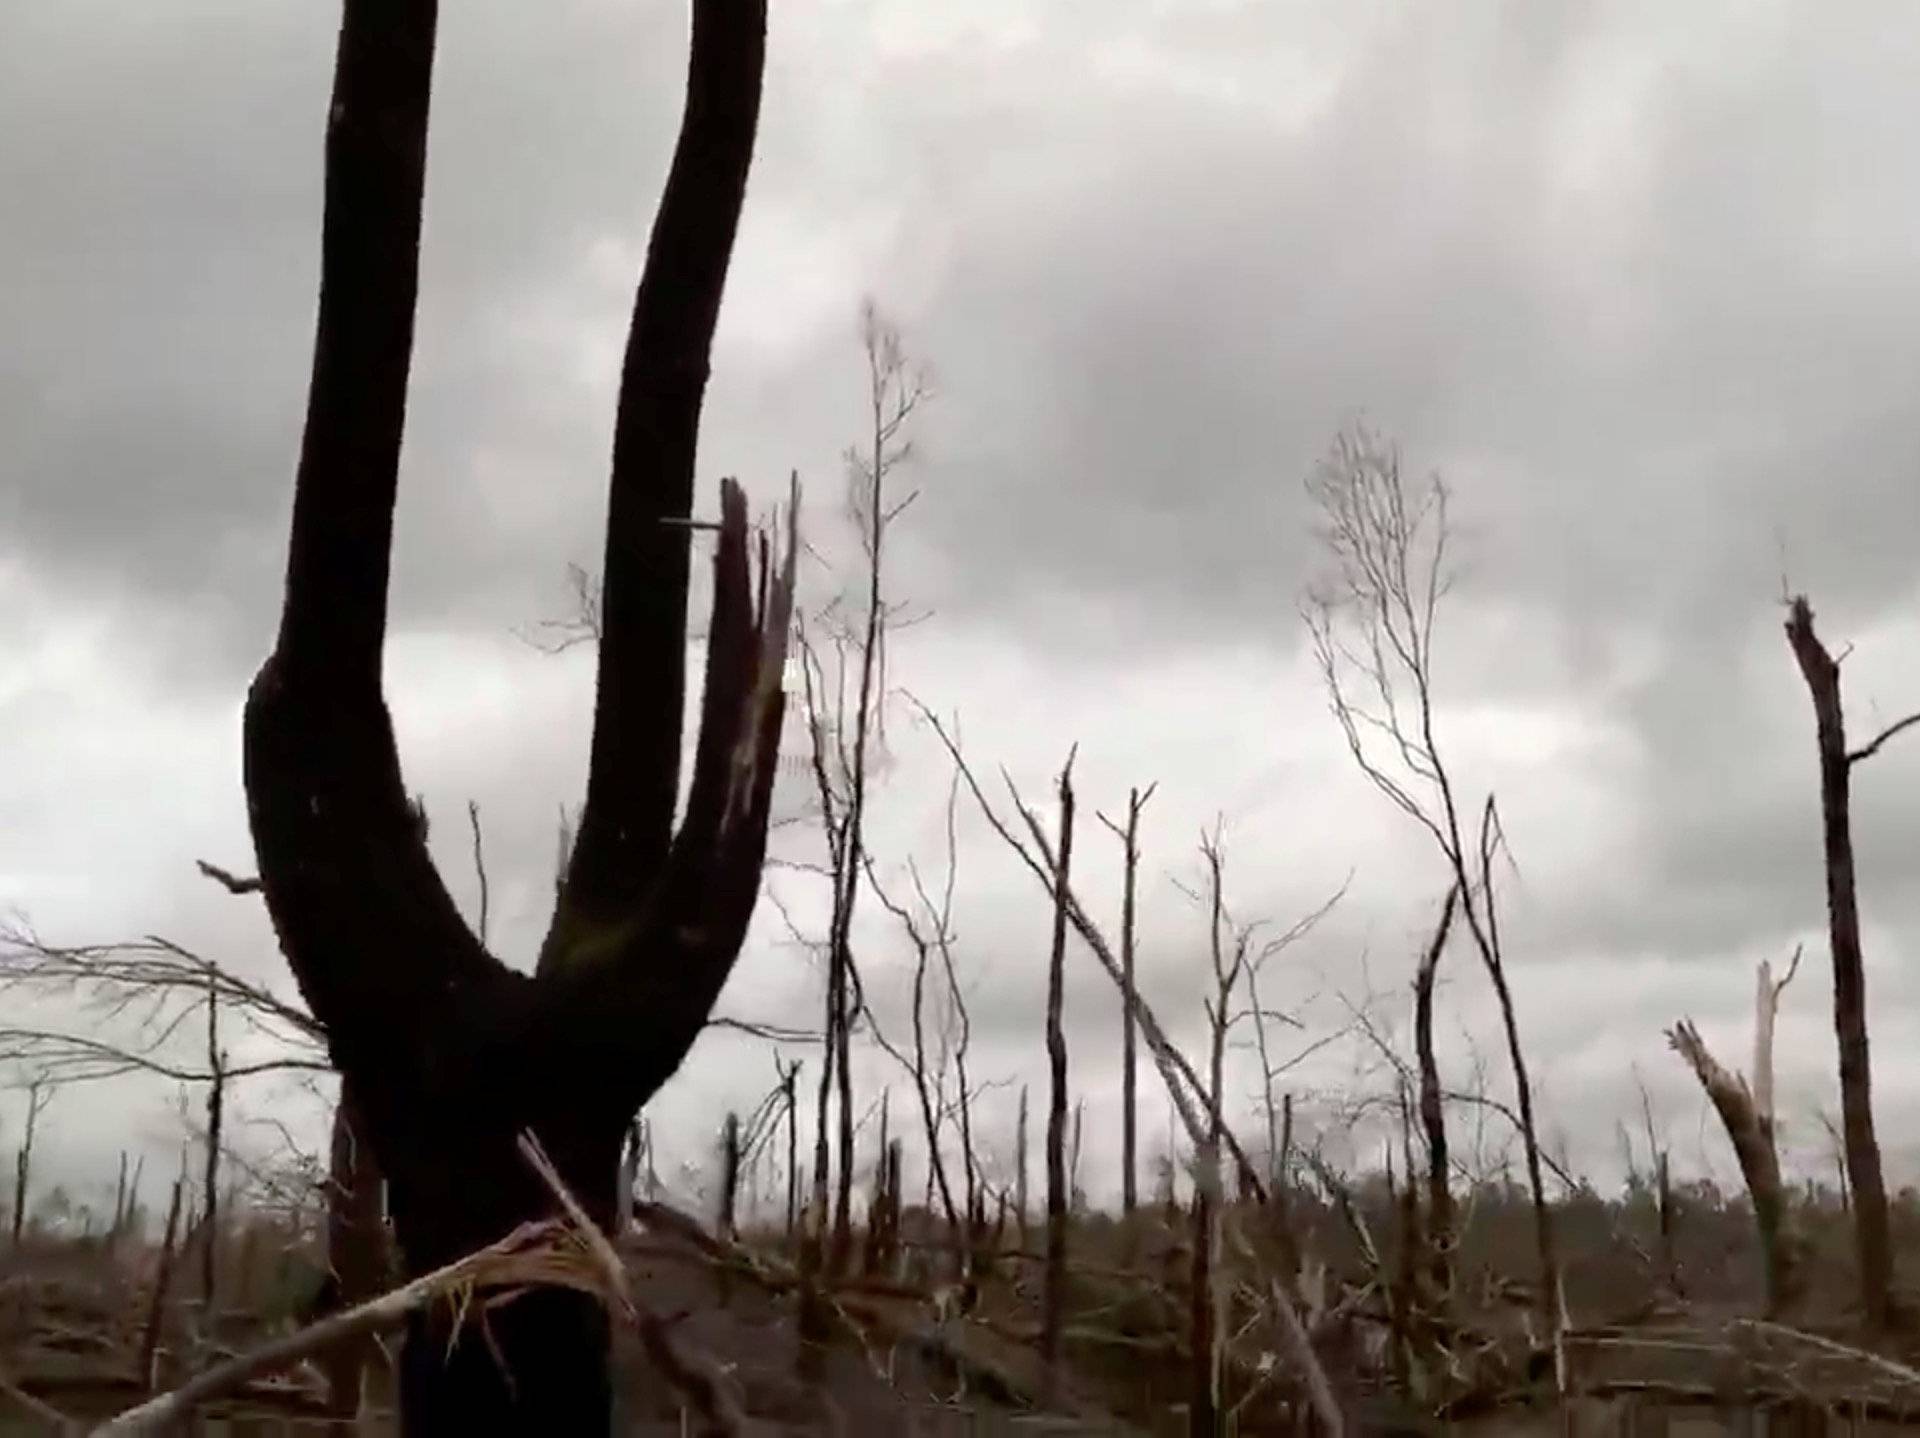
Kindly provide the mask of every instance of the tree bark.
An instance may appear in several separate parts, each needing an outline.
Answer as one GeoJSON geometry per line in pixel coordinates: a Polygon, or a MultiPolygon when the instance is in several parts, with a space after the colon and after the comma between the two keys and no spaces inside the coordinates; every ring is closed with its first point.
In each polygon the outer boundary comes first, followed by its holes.
{"type": "MultiPolygon", "coordinates": [[[[1433,1001],[1438,964],[1444,950],[1459,899],[1459,887],[1449,889],[1434,937],[1417,970],[1415,988],[1415,1041],[1419,1083],[1418,1106],[1428,1151],[1428,1209],[1426,1238],[1430,1246],[1430,1274],[1443,1303],[1452,1290],[1453,1209],[1450,1189],[1449,1154],[1441,1086],[1433,1044],[1433,1001]]],[[[1415,1181],[1411,1170],[1407,1176],[1410,1189],[1415,1181]]]]}
{"type": "Polygon", "coordinates": [[[1784,629],[1814,705],[1819,763],[1824,862],[1834,985],[1834,1008],[1846,1167],[1854,1199],[1855,1241],[1863,1315],[1870,1329],[1884,1329],[1891,1317],[1891,1254],[1887,1200],[1871,1105],[1871,1077],[1865,984],[1850,816],[1850,775],[1855,756],[1849,754],[1840,695],[1839,665],[1814,632],[1812,611],[1804,595],[1793,598],[1784,629]]]}
{"type": "MultiPolygon", "coordinates": [[[[336,1307],[348,1310],[379,1295],[389,1287],[389,1267],[382,1199],[382,1178],[369,1144],[359,1132],[350,1093],[344,1083],[335,1110],[330,1146],[327,1223],[327,1254],[336,1307]]],[[[336,1413],[357,1413],[365,1372],[378,1350],[369,1337],[343,1343],[327,1354],[323,1365],[328,1384],[330,1404],[336,1413]]]]}
{"type": "MultiPolygon", "coordinates": [[[[244,777],[262,887],[279,940],[389,1184],[391,1215],[407,1275],[426,1274],[549,1211],[552,1197],[522,1162],[516,1139],[532,1129],[596,1224],[612,1225],[621,1138],[634,1112],[681,1064],[730,972],[757,896],[779,724],[792,588],[792,532],[776,579],[764,539],[757,585],[743,493],[725,481],[700,724],[688,801],[675,829],[682,728],[688,528],[696,435],[713,331],[751,159],[764,63],[765,0],[695,0],[684,122],[638,290],[615,432],[594,737],[582,828],[535,976],[496,960],[467,927],[428,855],[420,818],[408,801],[381,681],[393,520],[414,324],[436,0],[345,0],[327,132],[319,312],[278,639],[249,691],[244,716],[244,777]]],[[[405,1433],[521,1430],[605,1434],[610,1422],[606,1318],[591,1296],[541,1287],[487,1313],[491,1341],[450,1344],[452,1316],[443,1306],[412,1317],[400,1364],[400,1412],[405,1433]]]]}

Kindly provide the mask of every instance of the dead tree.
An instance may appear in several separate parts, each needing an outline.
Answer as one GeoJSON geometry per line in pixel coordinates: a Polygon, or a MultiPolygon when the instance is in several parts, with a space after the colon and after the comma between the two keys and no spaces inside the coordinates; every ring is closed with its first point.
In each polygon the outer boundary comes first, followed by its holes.
{"type": "Polygon", "coordinates": [[[1140,854],[1138,834],[1141,814],[1158,785],[1150,784],[1144,792],[1136,787],[1129,791],[1127,815],[1124,827],[1100,814],[1101,821],[1122,841],[1124,862],[1121,931],[1122,1014],[1122,1212],[1131,1215],[1137,1203],[1137,1034],[1132,1001],[1135,986],[1137,877],[1140,854]]]}
{"type": "Polygon", "coordinates": [[[1888,726],[1862,747],[1849,750],[1840,691],[1840,662],[1818,638],[1806,597],[1792,598],[1784,630],[1814,705],[1819,763],[1824,865],[1834,986],[1834,1009],[1846,1168],[1851,1192],[1861,1299],[1866,1321],[1872,1329],[1884,1329],[1893,1317],[1888,1206],[1872,1111],[1867,1007],[1851,822],[1851,779],[1854,766],[1878,752],[1895,735],[1920,721],[1919,712],[1888,726]]]}
{"type": "Polygon", "coordinates": [[[15,1177],[11,1218],[10,1244],[17,1250],[22,1240],[28,1208],[34,1142],[40,1117],[53,1095],[53,1090],[45,1080],[36,1078],[26,1085],[26,1107],[22,1138],[15,1156],[15,1177]]]}
{"type": "Polygon", "coordinates": [[[1046,1137],[1047,1187],[1047,1235],[1041,1342],[1048,1401],[1056,1401],[1060,1392],[1060,1346],[1064,1312],[1067,1258],[1068,1178],[1065,1155],[1068,1102],[1068,1058],[1063,1018],[1065,949],[1068,926],[1066,894],[1071,870],[1075,801],[1071,777],[1073,758],[1071,752],[1058,778],[1059,824],[1054,877],[1054,903],[1046,1007],[1046,1042],[1049,1070],[1049,1107],[1046,1137]]]}
{"type": "Polygon", "coordinates": [[[1788,1315],[1806,1294],[1802,1244],[1792,1225],[1789,1200],[1781,1175],[1772,1102],[1772,1038],[1780,995],[1798,969],[1798,951],[1786,974],[1776,982],[1767,963],[1759,965],[1755,1028],[1756,1065],[1751,1081],[1726,1069],[1714,1059],[1690,1021],[1682,1020],[1667,1032],[1670,1045],[1689,1063],[1713,1104],[1732,1143],[1752,1204],[1763,1259],[1768,1317],[1788,1315]]]}
{"type": "Polygon", "coordinates": [[[798,1217],[799,1172],[797,1165],[798,1146],[797,1078],[802,1063],[798,1059],[787,1065],[776,1055],[776,1067],[779,1077],[786,1134],[786,1152],[785,1237],[789,1245],[793,1243],[798,1217]]]}
{"type": "MultiPolygon", "coordinates": [[[[832,1235],[824,1260],[829,1273],[841,1273],[850,1255],[854,1130],[850,1035],[861,1008],[851,935],[861,886],[871,867],[864,841],[867,811],[884,721],[886,641],[900,611],[884,593],[884,558],[891,525],[918,495],[897,499],[889,492],[889,479],[912,454],[909,423],[930,392],[925,376],[908,360],[899,332],[868,300],[861,309],[860,336],[867,369],[868,428],[860,444],[848,449],[846,512],[853,525],[865,567],[864,583],[850,614],[846,595],[837,596],[808,623],[801,645],[812,772],[826,845],[832,900],[826,951],[828,970],[825,1051],[817,1125],[826,1127],[829,1084],[837,1106],[832,1235]]],[[[823,1145],[816,1139],[816,1169],[824,1174],[823,1145]]]]}
{"type": "MultiPolygon", "coordinates": [[[[433,864],[405,786],[381,682],[394,511],[414,321],[436,11],[434,0],[345,0],[327,132],[319,314],[279,633],[244,706],[244,777],[262,890],[281,945],[388,1179],[391,1216],[407,1274],[425,1275],[550,1211],[552,1195],[521,1159],[517,1135],[531,1129],[596,1224],[611,1225],[622,1137],[635,1110],[674,1073],[698,1035],[733,965],[758,893],[783,696],[780,685],[791,613],[792,533],[776,563],[762,539],[756,580],[744,492],[723,481],[703,700],[689,796],[677,830],[696,437],[711,344],[753,150],[764,60],[765,0],[695,0],[684,120],[636,296],[614,427],[593,733],[584,806],[558,904],[532,976],[491,956],[468,927],[433,864]]],[[[489,1313],[490,1343],[452,1342],[452,1312],[414,1315],[400,1363],[400,1426],[409,1433],[514,1428],[605,1434],[611,1425],[607,1317],[590,1294],[541,1285],[489,1313]]]]}
{"type": "Polygon", "coordinates": [[[1552,1211],[1546,1195],[1532,1088],[1502,946],[1492,870],[1506,846],[1493,794],[1480,805],[1477,832],[1469,839],[1471,818],[1439,746],[1435,707],[1433,629],[1439,600],[1451,583],[1446,557],[1448,489],[1437,474],[1416,491],[1404,482],[1396,449],[1362,426],[1343,432],[1307,484],[1324,520],[1321,534],[1333,571],[1302,606],[1331,708],[1353,757],[1370,784],[1428,833],[1443,857],[1463,922],[1496,996],[1503,1025],[1532,1204],[1540,1279],[1539,1303],[1550,1334],[1557,1336],[1563,1323],[1560,1273],[1552,1211]]]}
{"type": "Polygon", "coordinates": [[[207,999],[207,1058],[210,1077],[207,1100],[207,1129],[203,1181],[205,1195],[204,1238],[202,1249],[201,1299],[210,1311],[215,1301],[220,1242],[219,1175],[227,1081],[225,1056],[219,1045],[217,990],[210,987],[207,999]]]}
{"type": "Polygon", "coordinates": [[[1234,992],[1246,968],[1252,933],[1248,928],[1230,934],[1224,891],[1224,856],[1218,826],[1211,835],[1202,833],[1200,848],[1207,871],[1208,944],[1213,988],[1205,1004],[1209,1035],[1208,1097],[1209,1132],[1195,1159],[1190,1296],[1190,1338],[1189,1431],[1193,1438],[1211,1438],[1217,1431],[1220,1394],[1221,1337],[1216,1320],[1216,1276],[1214,1268],[1218,1214],[1222,1201],[1220,1153],[1225,1054],[1234,992]]]}
{"type": "MultiPolygon", "coordinates": [[[[984,819],[1049,894],[1055,895],[1057,879],[1054,846],[1037,817],[1008,778],[1009,797],[1026,833],[1017,835],[988,799],[950,731],[935,714],[916,700],[915,709],[943,745],[984,819]]],[[[1206,1143],[1208,1090],[1189,1059],[1170,1040],[1153,1011],[1136,989],[1129,1002],[1140,1034],[1168,1090],[1173,1109],[1191,1142],[1197,1147],[1206,1143]]],[[[1122,995],[1127,999],[1120,961],[1107,937],[1068,883],[1063,894],[1069,922],[1122,995]]],[[[1268,1188],[1230,1126],[1222,1126],[1221,1137],[1248,1192],[1259,1202],[1266,1202],[1268,1188]]]]}
{"type": "Polygon", "coordinates": [[[138,1377],[150,1393],[158,1389],[157,1353],[171,1280],[184,1181],[176,1176],[173,1184],[153,1286],[142,1331],[138,1377]]]}

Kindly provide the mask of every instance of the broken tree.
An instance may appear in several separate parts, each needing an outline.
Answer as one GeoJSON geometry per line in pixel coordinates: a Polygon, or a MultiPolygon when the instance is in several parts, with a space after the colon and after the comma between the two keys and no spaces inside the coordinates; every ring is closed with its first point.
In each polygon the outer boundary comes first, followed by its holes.
{"type": "MultiPolygon", "coordinates": [[[[750,167],[764,66],[765,0],[695,0],[683,124],[636,296],[614,431],[594,727],[585,805],[548,936],[532,976],[507,967],[468,929],[432,862],[404,785],[381,677],[393,519],[412,343],[436,13],[435,0],[345,0],[327,133],[320,305],[280,630],[244,708],[244,774],[262,889],[283,950],[355,1101],[366,1137],[388,1178],[390,1212],[408,1275],[426,1274],[548,1212],[552,1199],[522,1161],[516,1136],[531,1128],[597,1224],[611,1225],[622,1140],[634,1112],[681,1064],[730,972],[758,893],[779,724],[792,583],[792,534],[777,567],[762,539],[756,583],[743,492],[724,483],[703,701],[690,789],[677,831],[695,448],[713,333],[750,167]]],[[[447,1310],[414,1316],[401,1362],[401,1426],[410,1433],[522,1429],[605,1434],[611,1424],[607,1318],[589,1294],[542,1286],[486,1313],[486,1333],[455,1343],[447,1310]]]]}

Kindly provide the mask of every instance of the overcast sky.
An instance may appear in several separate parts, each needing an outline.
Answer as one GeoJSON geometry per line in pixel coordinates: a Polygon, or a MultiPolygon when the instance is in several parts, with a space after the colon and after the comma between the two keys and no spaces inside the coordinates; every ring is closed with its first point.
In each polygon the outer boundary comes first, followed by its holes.
{"type": "MultiPolygon", "coordinates": [[[[1662,1026],[1690,1013],[1728,1062],[1745,1062],[1754,962],[1810,945],[1781,1017],[1781,1090],[1789,1144],[1817,1163],[1835,1091],[1811,711],[1780,629],[1782,582],[1810,593],[1862,734],[1920,704],[1915,538],[1920,529],[1920,200],[1914,172],[1920,15],[1904,4],[1403,4],[1202,0],[787,0],[774,8],[761,138],[718,338],[699,469],[705,502],[730,472],[765,506],[801,471],[809,532],[832,550],[843,447],[860,433],[859,300],[873,294],[935,374],[888,584],[934,617],[898,636],[888,678],[959,721],[984,773],[1003,765],[1037,803],[1073,742],[1084,810],[1120,811],[1129,785],[1152,782],[1142,926],[1148,994],[1186,1042],[1199,1042],[1204,928],[1189,899],[1201,826],[1223,815],[1235,911],[1288,922],[1352,877],[1343,906],[1270,980],[1312,1041],[1372,990],[1395,1021],[1444,877],[1419,833],[1357,775],[1328,716],[1296,606],[1318,563],[1304,480],[1341,425],[1361,414],[1453,485],[1459,579],[1438,626],[1441,743],[1468,792],[1498,791],[1517,864],[1507,921],[1517,997],[1552,1129],[1578,1166],[1608,1176],[1642,1076],[1687,1172],[1735,1170],[1662,1026]]],[[[316,293],[321,141],[337,7],[289,0],[61,1],[0,15],[0,901],[60,943],[162,933],[291,990],[262,913],[194,875],[194,858],[251,867],[237,756],[240,698],[272,635],[316,293]]],[[[396,549],[389,685],[410,782],[425,793],[448,882],[473,901],[463,805],[482,805],[500,952],[527,963],[546,921],[556,812],[582,792],[592,659],[536,653],[516,632],[568,608],[565,567],[597,556],[617,355],[681,100],[686,6],[649,0],[473,0],[444,8],[434,107],[420,321],[396,549]]],[[[1862,769],[1856,810],[1881,1132],[1896,1181],[1920,1181],[1916,850],[1920,738],[1862,769]]],[[[1047,912],[1037,885],[963,812],[957,916],[981,1078],[1039,1080],[1047,912]]],[[[182,1132],[165,1089],[135,1083],[61,1098],[44,1141],[51,1174],[98,1184],[122,1144],[168,1153],[182,1132]]],[[[884,874],[943,863],[941,758],[896,700],[872,839],[884,874]]],[[[1075,1081],[1088,1100],[1088,1182],[1113,1182],[1117,1015],[1110,987],[1076,946],[1069,989],[1075,1081]]],[[[711,1037],[654,1104],[671,1152],[697,1158],[726,1104],[750,1104],[774,1077],[763,1051],[711,1037]]],[[[722,1004],[728,1012],[797,1022],[814,1012],[821,977],[766,911],[722,1004]]],[[[1447,1063],[1464,1085],[1475,1047],[1505,1096],[1486,984],[1462,949],[1447,965],[1447,1063]]],[[[907,959],[880,915],[861,932],[875,1002],[898,1017],[907,959]]],[[[1089,903],[1117,909],[1118,844],[1090,818],[1079,848],[1089,903]]],[[[1342,1045],[1299,1075],[1308,1105],[1356,1062],[1342,1045]]],[[[819,912],[802,874],[768,878],[802,915],[819,912]]],[[[0,1148],[18,1136],[18,1099],[0,1095],[0,1148]]],[[[1149,1088],[1147,1134],[1165,1133],[1164,1101],[1149,1088]]],[[[1009,1087],[982,1102],[1010,1127],[1009,1087]]]]}

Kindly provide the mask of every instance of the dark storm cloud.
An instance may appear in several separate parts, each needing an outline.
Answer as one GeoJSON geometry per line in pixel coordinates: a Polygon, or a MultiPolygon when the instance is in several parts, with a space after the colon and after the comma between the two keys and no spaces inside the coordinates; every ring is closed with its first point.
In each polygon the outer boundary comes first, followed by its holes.
{"type": "MultiPolygon", "coordinates": [[[[1307,561],[1308,518],[1299,482],[1336,426],[1359,409],[1405,441],[1410,466],[1442,465],[1459,488],[1461,521],[1479,529],[1487,581],[1568,610],[1656,613],[1698,629],[1767,597],[1776,588],[1782,538],[1795,575],[1861,601],[1883,600],[1911,577],[1901,536],[1919,519],[1911,479],[1920,432],[1911,408],[1914,209],[1871,177],[1901,168],[1907,89],[1894,44],[1860,66],[1852,40],[1774,19],[1653,26],[1640,67],[1619,64],[1637,21],[1585,11],[1560,35],[1399,11],[1344,57],[1322,110],[1293,128],[1251,103],[1195,100],[1168,87],[1116,87],[1094,66],[1064,124],[1037,93],[1021,113],[1020,152],[983,169],[954,207],[950,297],[934,307],[925,332],[954,396],[937,419],[942,539],[968,554],[990,533],[1009,573],[974,601],[1037,609],[1067,593],[1126,604],[1160,632],[1237,621],[1290,596],[1307,561]]],[[[952,600],[969,603],[965,564],[955,558],[952,600]]]]}
{"type": "MultiPolygon", "coordinates": [[[[150,603],[190,605],[231,660],[261,645],[260,615],[277,581],[310,345],[318,250],[321,143],[336,16],[324,6],[202,4],[136,16],[86,4],[6,20],[0,122],[13,140],[0,154],[10,214],[0,242],[0,322],[9,338],[0,377],[0,425],[10,438],[0,488],[8,545],[80,590],[140,592],[150,603]]],[[[594,559],[618,352],[637,268],[591,273],[594,246],[643,239],[668,158],[684,71],[684,18],[668,7],[580,3],[539,9],[493,3],[446,16],[437,68],[419,335],[396,559],[396,597],[402,621],[516,623],[559,601],[562,563],[594,559]]]]}

